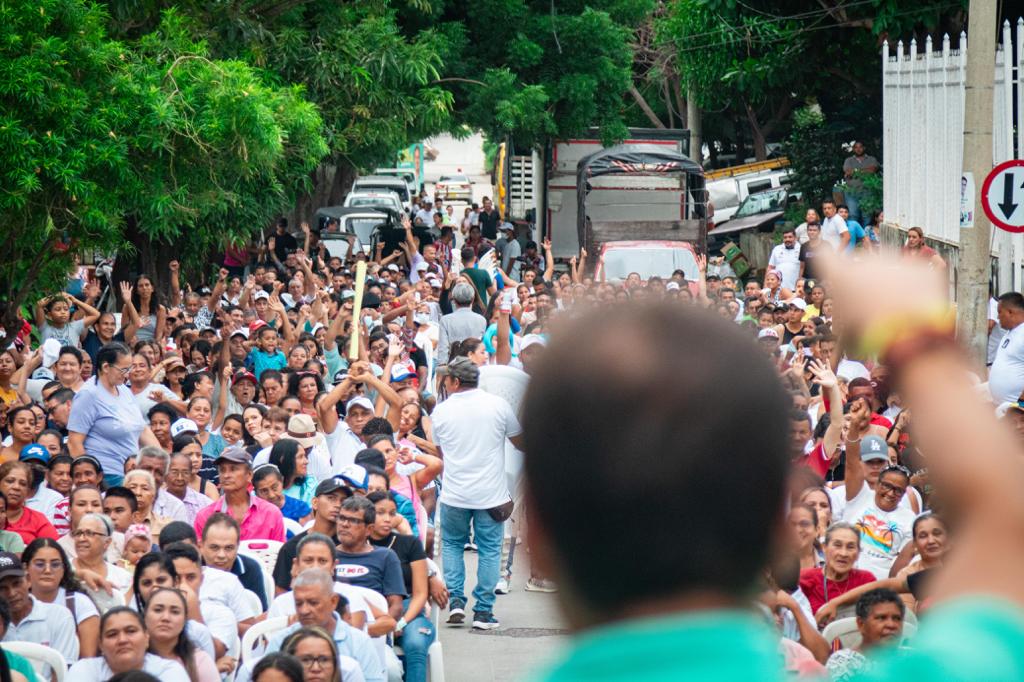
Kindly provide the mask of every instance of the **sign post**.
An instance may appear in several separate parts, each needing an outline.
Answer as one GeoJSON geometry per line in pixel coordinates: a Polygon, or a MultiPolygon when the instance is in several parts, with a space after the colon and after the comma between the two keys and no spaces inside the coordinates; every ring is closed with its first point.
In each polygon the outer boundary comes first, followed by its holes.
{"type": "Polygon", "coordinates": [[[1024,160],[1010,160],[996,166],[986,177],[982,187],[981,196],[982,208],[992,224],[1003,230],[1013,233],[1024,233],[1024,160]]]}

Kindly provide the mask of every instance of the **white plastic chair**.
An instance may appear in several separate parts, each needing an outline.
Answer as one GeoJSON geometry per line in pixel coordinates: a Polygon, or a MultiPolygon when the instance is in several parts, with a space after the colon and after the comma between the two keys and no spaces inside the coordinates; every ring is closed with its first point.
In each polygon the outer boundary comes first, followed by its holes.
{"type": "Polygon", "coordinates": [[[275,566],[277,557],[280,550],[284,543],[272,540],[254,540],[241,540],[238,551],[257,560],[263,567],[265,571],[272,573],[275,566]]]}
{"type": "MultiPolygon", "coordinates": [[[[65,660],[60,652],[50,647],[38,643],[22,641],[4,641],[1,648],[7,651],[21,655],[33,662],[38,674],[40,670],[40,664],[46,665],[53,672],[56,682],[64,682],[68,666],[65,660]]],[[[44,678],[49,680],[49,675],[44,678]]]]}
{"type": "Polygon", "coordinates": [[[252,610],[253,609],[257,614],[265,612],[264,611],[261,600],[260,600],[258,595],[249,589],[243,589],[243,594],[246,601],[252,610]]]}
{"type": "MultiPolygon", "coordinates": [[[[836,620],[828,624],[822,632],[822,636],[830,645],[835,639],[839,639],[842,648],[856,648],[862,643],[862,637],[857,627],[856,617],[848,617],[836,620]]],[[[905,615],[902,641],[905,642],[910,639],[916,634],[917,626],[917,619],[909,610],[905,615]]]]}
{"type": "Polygon", "coordinates": [[[289,618],[286,615],[281,617],[269,618],[252,626],[247,630],[242,639],[240,655],[240,665],[244,663],[249,659],[262,653],[262,645],[258,642],[264,635],[287,627],[289,618]],[[256,651],[258,645],[261,651],[256,651]]]}
{"type": "Polygon", "coordinates": [[[300,534],[303,530],[303,526],[296,521],[292,519],[288,518],[284,518],[283,522],[286,533],[290,533],[293,535],[300,534]]]}

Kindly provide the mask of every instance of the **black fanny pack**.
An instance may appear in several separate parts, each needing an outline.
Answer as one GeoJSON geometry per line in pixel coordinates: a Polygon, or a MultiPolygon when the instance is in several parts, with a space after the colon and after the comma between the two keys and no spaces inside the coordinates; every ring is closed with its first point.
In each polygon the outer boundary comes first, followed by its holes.
{"type": "Polygon", "coordinates": [[[505,521],[512,515],[514,508],[514,503],[511,499],[507,502],[486,510],[493,520],[500,523],[505,521]]]}

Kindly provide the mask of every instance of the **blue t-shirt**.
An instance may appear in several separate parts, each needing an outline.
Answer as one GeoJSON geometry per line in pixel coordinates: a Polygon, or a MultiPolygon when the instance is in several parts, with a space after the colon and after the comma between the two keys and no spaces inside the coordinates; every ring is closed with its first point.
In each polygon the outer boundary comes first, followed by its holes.
{"type": "Polygon", "coordinates": [[[115,397],[93,377],[87,381],[73,399],[68,421],[68,431],[86,434],[84,446],[86,452],[99,460],[106,475],[123,476],[125,459],[138,453],[140,434],[147,426],[137,406],[130,389],[126,386],[117,386],[118,392],[115,397]]]}
{"type": "Polygon", "coordinates": [[[309,504],[285,494],[285,501],[281,509],[283,517],[299,522],[303,518],[311,513],[311,508],[309,504]]]}
{"type": "Polygon", "coordinates": [[[850,241],[847,247],[847,252],[853,251],[857,245],[865,239],[866,235],[865,229],[856,221],[847,219],[846,224],[850,234],[850,241]]]}
{"type": "Polygon", "coordinates": [[[263,371],[270,369],[281,370],[287,366],[287,359],[283,352],[279,350],[272,354],[266,353],[258,348],[254,348],[249,354],[246,359],[245,364],[253,373],[258,381],[263,371]]]}
{"type": "Polygon", "coordinates": [[[408,596],[405,588],[400,561],[394,552],[387,548],[375,547],[370,552],[355,554],[337,551],[336,577],[339,581],[371,589],[386,596],[395,595],[408,596]]]}

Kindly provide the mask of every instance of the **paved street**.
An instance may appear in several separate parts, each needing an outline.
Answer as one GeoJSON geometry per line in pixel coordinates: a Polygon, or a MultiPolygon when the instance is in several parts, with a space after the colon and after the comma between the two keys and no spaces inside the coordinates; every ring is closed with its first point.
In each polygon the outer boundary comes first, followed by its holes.
{"type": "MultiPolygon", "coordinates": [[[[523,544],[517,550],[511,593],[497,598],[495,613],[501,623],[501,629],[487,632],[473,631],[468,625],[458,628],[449,627],[443,622],[447,614],[443,612],[440,627],[440,638],[444,647],[446,682],[515,682],[527,679],[531,671],[557,654],[565,642],[564,627],[557,611],[555,595],[525,591],[523,587],[529,576],[528,557],[523,544]]],[[[465,552],[467,570],[466,593],[470,594],[475,585],[476,557],[475,552],[465,552]]],[[[467,609],[469,619],[472,613],[467,609]]]]}

